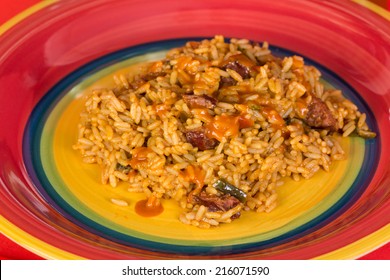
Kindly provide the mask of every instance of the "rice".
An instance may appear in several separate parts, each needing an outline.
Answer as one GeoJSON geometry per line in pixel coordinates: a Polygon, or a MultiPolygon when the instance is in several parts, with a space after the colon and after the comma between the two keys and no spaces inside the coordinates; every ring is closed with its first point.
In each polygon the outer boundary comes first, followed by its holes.
{"type": "Polygon", "coordinates": [[[125,201],[121,199],[116,199],[112,198],[111,201],[112,203],[118,206],[122,206],[123,207],[128,206],[128,203],[125,201]]]}
{"type": "MultiPolygon", "coordinates": [[[[376,137],[366,123],[366,114],[360,112],[355,104],[344,98],[340,90],[326,88],[320,80],[321,74],[314,66],[305,65],[302,57],[296,56],[281,58],[274,57],[268,48],[268,43],[258,44],[245,39],[231,39],[229,43],[221,36],[216,36],[212,39],[195,42],[189,42],[183,47],[170,50],[165,59],[143,65],[138,72],[114,77],[116,88],[94,90],[87,96],[78,127],[78,139],[73,147],[81,153],[84,162],[102,166],[101,182],[116,187],[120,183],[127,184],[128,193],[143,192],[151,205],[159,205],[162,199],[174,199],[184,211],[177,218],[186,224],[203,228],[217,227],[224,223],[230,223],[248,211],[269,213],[278,205],[278,188],[287,176],[296,181],[313,177],[320,170],[329,171],[333,160],[343,160],[346,156],[335,136],[360,136],[368,138],[376,137]]],[[[112,198],[112,203],[118,206],[129,206],[125,199],[112,198]]]]}

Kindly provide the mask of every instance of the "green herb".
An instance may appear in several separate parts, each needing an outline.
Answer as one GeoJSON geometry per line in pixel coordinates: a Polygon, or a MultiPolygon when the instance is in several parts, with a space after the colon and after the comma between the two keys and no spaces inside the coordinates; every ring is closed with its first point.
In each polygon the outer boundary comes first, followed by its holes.
{"type": "Polygon", "coordinates": [[[225,194],[229,194],[235,197],[239,200],[244,203],[246,199],[247,194],[233,185],[229,183],[225,180],[223,179],[219,179],[213,184],[214,188],[215,188],[225,194]]]}
{"type": "Polygon", "coordinates": [[[253,110],[259,111],[261,109],[260,106],[253,103],[251,103],[250,105],[249,103],[249,108],[253,110]]]}
{"type": "Polygon", "coordinates": [[[116,169],[118,171],[120,171],[124,173],[124,174],[128,174],[129,173],[131,169],[130,165],[125,166],[120,164],[121,163],[117,163],[116,166],[115,170],[116,169]]]}

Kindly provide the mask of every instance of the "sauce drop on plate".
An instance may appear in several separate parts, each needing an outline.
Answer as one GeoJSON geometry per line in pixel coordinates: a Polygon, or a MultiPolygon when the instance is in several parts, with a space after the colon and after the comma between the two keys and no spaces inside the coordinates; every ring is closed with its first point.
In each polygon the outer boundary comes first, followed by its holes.
{"type": "Polygon", "coordinates": [[[151,217],[156,216],[162,213],[164,209],[163,210],[163,206],[160,203],[156,204],[152,204],[148,203],[148,199],[144,199],[137,202],[135,206],[135,212],[139,215],[145,217],[151,217]]]}

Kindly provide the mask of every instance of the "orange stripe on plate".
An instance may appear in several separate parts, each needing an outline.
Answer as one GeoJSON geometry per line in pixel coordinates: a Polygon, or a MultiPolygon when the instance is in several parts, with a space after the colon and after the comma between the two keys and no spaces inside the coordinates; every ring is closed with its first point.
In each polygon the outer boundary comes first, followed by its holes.
{"type": "Polygon", "coordinates": [[[73,254],[62,250],[51,245],[25,232],[16,226],[0,215],[0,231],[11,240],[16,243],[35,254],[36,254],[46,259],[71,260],[84,259],[81,257],[73,254]]]}
{"type": "Polygon", "coordinates": [[[369,252],[373,251],[379,248],[389,242],[390,230],[390,225],[388,225],[362,238],[361,239],[346,246],[329,253],[317,257],[314,259],[327,260],[352,259],[361,257],[369,252]]]}
{"type": "Polygon", "coordinates": [[[374,3],[366,0],[352,0],[352,1],[365,7],[381,16],[390,21],[390,12],[374,3]]]}
{"type": "Polygon", "coordinates": [[[44,0],[28,8],[15,16],[0,26],[0,36],[12,27],[18,23],[32,14],[48,6],[53,3],[57,2],[57,0],[44,0]]]}

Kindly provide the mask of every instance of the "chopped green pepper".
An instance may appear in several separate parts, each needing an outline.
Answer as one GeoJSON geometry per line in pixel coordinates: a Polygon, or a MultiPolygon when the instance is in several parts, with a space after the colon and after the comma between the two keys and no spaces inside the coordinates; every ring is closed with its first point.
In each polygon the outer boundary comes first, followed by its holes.
{"type": "Polygon", "coordinates": [[[229,183],[225,180],[223,179],[219,179],[213,184],[214,188],[215,188],[225,194],[229,194],[235,197],[239,200],[244,203],[246,200],[246,193],[229,183]]]}
{"type": "Polygon", "coordinates": [[[115,170],[116,169],[118,171],[120,171],[124,173],[124,174],[128,174],[129,173],[131,169],[130,165],[125,165],[127,166],[122,165],[119,163],[117,163],[116,166],[115,170]]]}
{"type": "Polygon", "coordinates": [[[253,103],[249,103],[248,106],[250,109],[257,111],[258,111],[262,108],[258,105],[253,103]]]}

